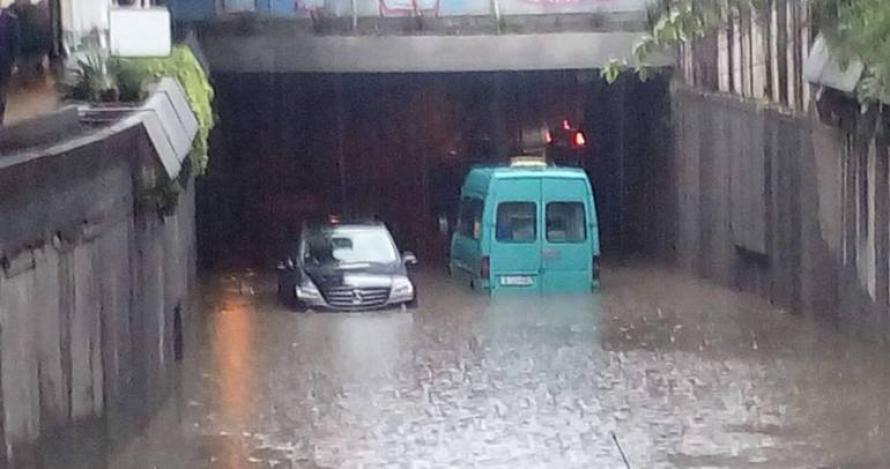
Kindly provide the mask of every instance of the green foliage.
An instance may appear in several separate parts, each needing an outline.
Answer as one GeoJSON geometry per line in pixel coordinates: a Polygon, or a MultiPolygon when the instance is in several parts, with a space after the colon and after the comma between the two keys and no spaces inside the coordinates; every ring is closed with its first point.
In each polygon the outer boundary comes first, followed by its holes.
{"type": "Polygon", "coordinates": [[[174,180],[162,182],[143,193],[139,200],[140,205],[143,209],[156,211],[160,216],[169,216],[174,214],[179,200],[180,190],[178,182],[174,180]]]}
{"type": "Polygon", "coordinates": [[[60,85],[62,94],[68,99],[83,101],[98,102],[114,101],[117,99],[116,82],[114,76],[110,71],[107,56],[99,52],[92,52],[77,61],[77,68],[73,70],[60,85]]]}
{"type": "Polygon", "coordinates": [[[616,59],[610,59],[608,63],[601,69],[600,75],[607,83],[611,84],[615,82],[620,75],[621,71],[625,68],[625,64],[616,59]]]}
{"type": "Polygon", "coordinates": [[[766,4],[769,0],[662,0],[656,7],[649,11],[651,30],[635,47],[634,51],[636,72],[641,80],[647,80],[651,72],[647,62],[653,54],[670,51],[679,45],[694,39],[703,37],[712,32],[721,24],[721,18],[731,10],[754,8],[761,4],[766,4]]]}
{"type": "MultiPolygon", "coordinates": [[[[857,60],[864,64],[866,71],[857,93],[860,100],[865,103],[880,101],[890,103],[890,3],[886,0],[815,0],[810,4],[818,31],[823,33],[833,53],[846,62],[857,60]]],[[[761,10],[770,4],[769,0],[662,0],[651,14],[655,14],[651,30],[635,48],[636,70],[645,74],[646,59],[655,53],[668,51],[692,39],[712,33],[724,25],[721,19],[731,17],[739,12],[761,10]]]]}
{"type": "Polygon", "coordinates": [[[160,58],[147,58],[117,59],[114,64],[114,68],[122,98],[141,100],[145,84],[165,76],[175,77],[184,89],[191,108],[198,121],[199,129],[194,141],[190,155],[192,166],[197,174],[202,174],[206,169],[208,158],[208,139],[211,131],[215,124],[215,119],[212,106],[214,91],[205,72],[191,50],[186,45],[175,46],[170,57],[160,58]]]}
{"type": "Polygon", "coordinates": [[[147,96],[147,91],[145,87],[148,84],[149,78],[145,72],[134,67],[123,66],[121,61],[115,60],[109,63],[110,70],[115,79],[118,90],[120,101],[125,102],[135,103],[143,101],[147,96]]]}
{"type": "Polygon", "coordinates": [[[819,29],[825,36],[831,50],[843,61],[847,62],[857,60],[864,64],[866,71],[857,91],[860,100],[865,103],[880,101],[890,104],[890,4],[885,0],[817,0],[814,6],[815,18],[819,29]]]}
{"type": "Polygon", "coordinates": [[[144,58],[110,59],[103,52],[90,52],[85,58],[78,60],[78,65],[61,85],[63,95],[67,99],[94,102],[141,102],[146,96],[145,86],[164,77],[176,78],[185,91],[191,109],[195,115],[199,125],[198,133],[193,141],[190,155],[191,165],[196,174],[202,174],[206,169],[208,158],[208,138],[215,124],[215,119],[212,106],[214,91],[205,72],[191,50],[186,46],[174,46],[171,56],[162,58],[144,58]]]}

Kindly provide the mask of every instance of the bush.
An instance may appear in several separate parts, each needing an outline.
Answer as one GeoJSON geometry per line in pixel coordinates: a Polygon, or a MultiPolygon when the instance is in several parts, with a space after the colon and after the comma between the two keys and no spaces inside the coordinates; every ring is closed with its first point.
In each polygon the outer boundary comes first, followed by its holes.
{"type": "Polygon", "coordinates": [[[91,53],[78,61],[77,68],[61,83],[62,93],[66,98],[81,101],[100,102],[113,101],[117,99],[117,88],[113,74],[109,69],[109,65],[106,57],[100,53],[91,53]]]}
{"type": "Polygon", "coordinates": [[[171,56],[163,58],[147,58],[115,59],[111,67],[116,80],[121,100],[138,101],[144,98],[144,85],[166,76],[176,78],[185,91],[190,106],[197,119],[199,127],[198,132],[193,142],[190,158],[195,173],[200,175],[206,170],[208,159],[208,139],[215,122],[212,106],[214,91],[204,70],[188,46],[180,45],[174,47],[171,56]]]}

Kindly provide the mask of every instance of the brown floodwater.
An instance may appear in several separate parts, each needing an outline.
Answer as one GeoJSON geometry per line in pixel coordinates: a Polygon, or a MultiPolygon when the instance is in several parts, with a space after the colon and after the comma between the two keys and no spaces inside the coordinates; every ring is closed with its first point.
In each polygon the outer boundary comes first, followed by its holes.
{"type": "Polygon", "coordinates": [[[355,467],[483,467],[624,468],[622,450],[632,468],[705,467],[753,468],[890,467],[890,370],[887,346],[860,341],[831,327],[774,308],[759,299],[661,268],[633,266],[607,270],[602,290],[589,296],[487,299],[439,273],[419,273],[421,309],[362,313],[292,313],[276,303],[273,278],[248,272],[215,276],[204,281],[202,310],[196,312],[176,393],[139,437],[105,457],[110,467],[326,468],[355,467]]]}

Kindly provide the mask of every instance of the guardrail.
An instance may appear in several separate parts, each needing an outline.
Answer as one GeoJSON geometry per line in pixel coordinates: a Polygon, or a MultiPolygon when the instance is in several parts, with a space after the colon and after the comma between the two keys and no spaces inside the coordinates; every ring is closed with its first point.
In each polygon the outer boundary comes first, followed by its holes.
{"type": "Polygon", "coordinates": [[[615,15],[630,15],[644,18],[654,0],[224,0],[216,4],[211,0],[170,0],[168,4],[176,21],[184,22],[218,20],[235,15],[255,15],[262,18],[343,18],[355,25],[364,18],[393,18],[414,17],[419,18],[442,17],[492,17],[497,23],[505,16],[562,15],[578,14],[599,15],[605,18],[615,15]]]}

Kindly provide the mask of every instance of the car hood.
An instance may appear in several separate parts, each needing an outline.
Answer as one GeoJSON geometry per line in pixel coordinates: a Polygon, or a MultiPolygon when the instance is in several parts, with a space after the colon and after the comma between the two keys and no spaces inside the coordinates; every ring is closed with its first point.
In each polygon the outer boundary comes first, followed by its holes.
{"type": "Polygon", "coordinates": [[[403,268],[398,264],[378,264],[354,264],[322,266],[310,266],[304,267],[305,272],[312,280],[318,288],[324,290],[339,287],[372,288],[391,287],[394,276],[404,275],[403,268]]]}

